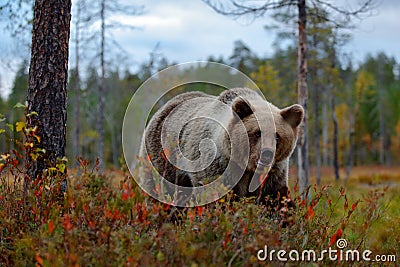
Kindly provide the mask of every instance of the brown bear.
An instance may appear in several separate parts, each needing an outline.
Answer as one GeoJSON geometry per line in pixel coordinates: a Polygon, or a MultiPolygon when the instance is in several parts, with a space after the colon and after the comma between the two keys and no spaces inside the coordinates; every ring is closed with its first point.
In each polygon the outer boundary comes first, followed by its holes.
{"type": "MultiPolygon", "coordinates": [[[[183,93],[173,98],[157,111],[148,124],[142,138],[142,146],[140,150],[140,158],[148,159],[157,172],[171,184],[192,188],[200,187],[210,182],[210,179],[223,176],[225,186],[230,186],[238,197],[255,195],[258,203],[265,203],[265,199],[278,200],[288,196],[288,174],[289,160],[297,141],[297,128],[303,118],[304,111],[302,107],[296,104],[283,109],[278,108],[267,101],[255,91],[247,88],[235,88],[223,91],[218,97],[199,92],[183,93]]],[[[146,192],[154,190],[153,171],[146,166],[141,173],[141,180],[146,192]]]]}

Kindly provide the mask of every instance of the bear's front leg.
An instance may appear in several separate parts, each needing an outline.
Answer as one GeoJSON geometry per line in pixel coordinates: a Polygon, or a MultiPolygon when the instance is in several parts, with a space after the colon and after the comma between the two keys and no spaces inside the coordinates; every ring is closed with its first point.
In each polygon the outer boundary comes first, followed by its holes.
{"type": "Polygon", "coordinates": [[[283,208],[289,208],[294,207],[294,203],[290,199],[288,183],[288,160],[278,163],[274,164],[269,172],[267,177],[261,186],[258,191],[257,198],[257,203],[263,204],[268,206],[274,210],[279,210],[283,208]]]}

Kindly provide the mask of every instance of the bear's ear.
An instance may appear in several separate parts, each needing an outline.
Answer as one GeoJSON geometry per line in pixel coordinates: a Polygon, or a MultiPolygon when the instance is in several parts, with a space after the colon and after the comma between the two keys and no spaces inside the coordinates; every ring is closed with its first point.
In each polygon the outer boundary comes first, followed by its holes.
{"type": "Polygon", "coordinates": [[[296,128],[301,122],[303,120],[304,114],[304,110],[302,106],[297,104],[290,106],[281,110],[280,113],[281,115],[285,120],[287,122],[293,127],[291,128],[296,128]]]}
{"type": "Polygon", "coordinates": [[[237,97],[232,104],[232,110],[238,115],[240,119],[242,119],[252,114],[253,114],[253,112],[249,104],[243,99],[239,97],[237,97]]]}

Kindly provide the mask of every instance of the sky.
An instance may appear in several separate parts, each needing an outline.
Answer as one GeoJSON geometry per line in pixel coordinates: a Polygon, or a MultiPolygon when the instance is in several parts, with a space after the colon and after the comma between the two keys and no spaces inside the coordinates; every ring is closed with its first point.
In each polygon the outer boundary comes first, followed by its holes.
{"type": "MultiPolygon", "coordinates": [[[[132,17],[120,16],[116,18],[123,22],[138,28],[134,30],[118,29],[113,31],[114,39],[128,52],[127,63],[133,69],[149,58],[149,54],[158,46],[157,51],[171,61],[179,63],[205,59],[212,55],[216,57],[222,56],[226,58],[232,53],[234,41],[241,40],[254,52],[260,56],[272,55],[274,51],[273,43],[276,38],[274,32],[264,30],[264,25],[271,25],[272,21],[269,17],[270,13],[263,17],[254,20],[249,17],[236,19],[218,14],[200,0],[139,0],[134,3],[144,4],[145,13],[139,16],[132,17]]],[[[362,61],[368,53],[375,54],[382,51],[400,61],[400,0],[381,0],[380,6],[374,11],[374,15],[366,18],[361,21],[355,21],[356,28],[352,31],[352,39],[342,50],[350,55],[355,63],[362,61]]],[[[27,56],[26,49],[20,48],[7,33],[3,31],[0,46],[0,92],[3,97],[7,95],[13,81],[18,61],[27,56]]],[[[70,66],[74,64],[73,56],[71,57],[70,66]]]]}

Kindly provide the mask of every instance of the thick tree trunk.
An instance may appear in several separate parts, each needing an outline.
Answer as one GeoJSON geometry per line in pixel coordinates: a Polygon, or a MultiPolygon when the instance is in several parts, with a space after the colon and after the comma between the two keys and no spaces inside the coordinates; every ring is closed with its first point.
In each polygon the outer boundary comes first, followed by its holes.
{"type": "Polygon", "coordinates": [[[300,0],[298,3],[298,31],[299,36],[298,57],[298,100],[299,104],[303,106],[305,112],[303,121],[300,125],[299,129],[298,150],[298,174],[300,186],[300,192],[303,193],[309,185],[308,168],[308,99],[307,76],[307,57],[306,59],[307,49],[306,24],[307,20],[306,5],[306,0],[300,0]]]}
{"type": "Polygon", "coordinates": [[[60,1],[56,0],[35,0],[32,40],[31,57],[29,76],[29,82],[27,102],[28,102],[28,115],[35,111],[37,115],[27,116],[27,127],[37,127],[36,135],[40,138],[28,134],[28,142],[32,142],[35,148],[45,149],[45,154],[40,156],[35,160],[27,150],[27,178],[34,179],[41,176],[44,170],[49,167],[56,165],[57,159],[65,157],[66,135],[66,122],[67,116],[66,112],[69,42],[71,11],[71,0],[60,1]]]}
{"type": "Polygon", "coordinates": [[[105,94],[104,88],[105,74],[105,0],[102,0],[101,5],[101,9],[100,13],[101,19],[101,52],[100,50],[101,75],[98,90],[99,95],[98,116],[98,125],[99,141],[98,154],[100,166],[100,170],[104,170],[104,153],[105,131],[105,98],[104,94],[105,94]]]}

